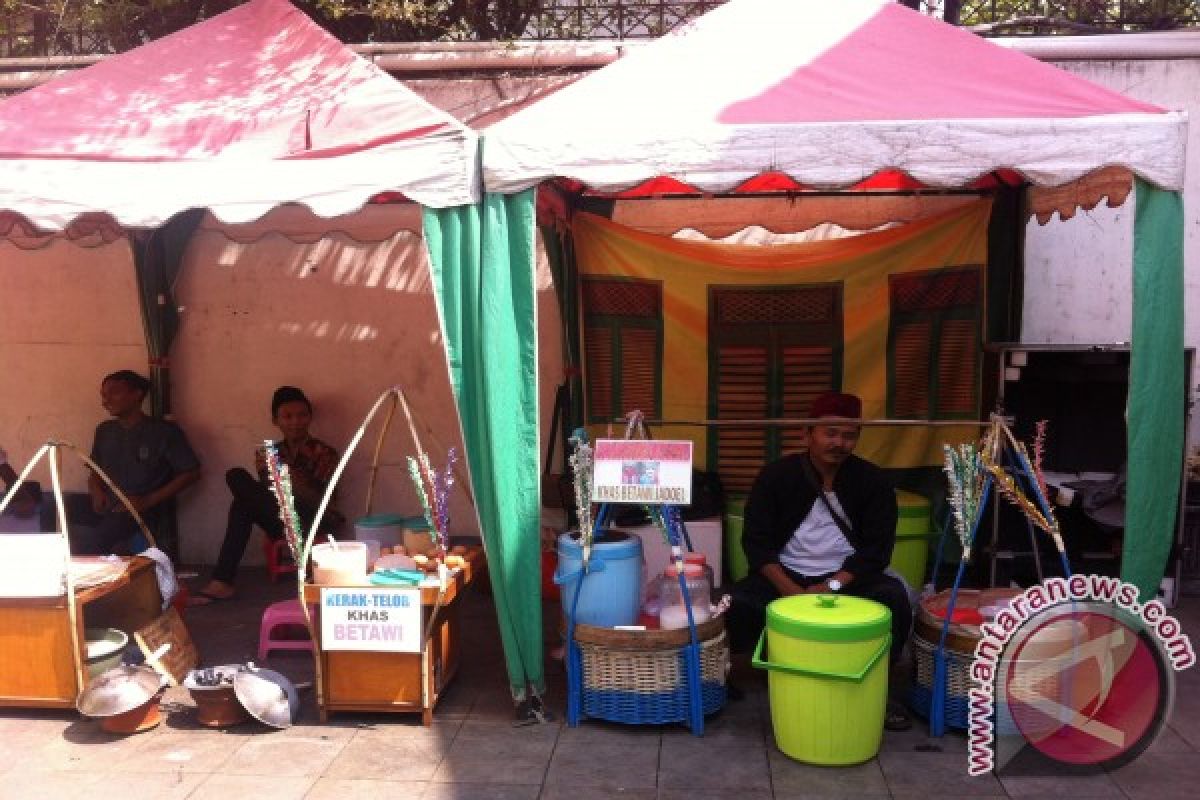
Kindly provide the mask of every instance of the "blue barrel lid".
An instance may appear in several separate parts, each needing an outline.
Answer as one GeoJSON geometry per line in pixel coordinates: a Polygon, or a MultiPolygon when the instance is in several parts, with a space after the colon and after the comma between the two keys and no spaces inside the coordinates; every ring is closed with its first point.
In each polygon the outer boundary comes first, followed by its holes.
{"type": "Polygon", "coordinates": [[[405,528],[416,531],[428,531],[432,529],[427,519],[422,515],[416,516],[404,517],[400,519],[400,524],[405,528]]]}
{"type": "MultiPolygon", "coordinates": [[[[623,531],[605,530],[593,539],[592,556],[604,559],[640,558],[642,553],[642,540],[637,536],[623,531]]],[[[558,541],[560,554],[577,559],[582,557],[582,548],[578,541],[579,535],[577,531],[560,534],[558,541]]]]}
{"type": "Polygon", "coordinates": [[[355,524],[357,526],[366,528],[383,527],[390,527],[403,525],[405,518],[397,514],[387,513],[382,513],[363,517],[357,520],[355,524]]]}

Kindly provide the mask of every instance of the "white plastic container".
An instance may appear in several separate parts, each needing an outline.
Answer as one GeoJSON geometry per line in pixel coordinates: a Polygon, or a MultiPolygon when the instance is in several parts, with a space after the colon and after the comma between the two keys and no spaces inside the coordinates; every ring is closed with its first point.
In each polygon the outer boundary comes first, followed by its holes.
{"type": "Polygon", "coordinates": [[[356,541],[348,542],[332,542],[313,545],[312,554],[315,583],[319,585],[365,585],[369,582],[367,577],[368,561],[368,548],[365,543],[356,541]]]}
{"type": "Polygon", "coordinates": [[[0,597],[54,597],[64,594],[69,555],[65,538],[59,533],[32,534],[28,533],[0,533],[0,597]]]}

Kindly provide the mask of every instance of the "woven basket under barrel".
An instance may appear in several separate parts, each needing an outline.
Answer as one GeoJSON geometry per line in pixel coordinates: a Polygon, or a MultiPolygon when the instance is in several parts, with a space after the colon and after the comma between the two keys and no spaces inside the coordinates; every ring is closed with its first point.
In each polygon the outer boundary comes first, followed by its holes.
{"type": "MultiPolygon", "coordinates": [[[[670,630],[629,631],[578,624],[575,628],[575,640],[581,656],[582,672],[581,709],[585,716],[630,724],[662,724],[688,721],[690,702],[684,649],[690,642],[688,629],[670,630]]],[[[724,616],[696,625],[697,640],[700,645],[700,676],[703,714],[707,715],[718,711],[726,701],[726,679],[729,663],[729,648],[724,626],[724,616]]]]}
{"type": "MultiPolygon", "coordinates": [[[[928,718],[932,705],[936,652],[943,628],[944,612],[949,602],[951,591],[947,590],[924,599],[919,605],[914,621],[914,632],[911,640],[914,662],[911,704],[917,712],[928,718]]],[[[968,711],[969,691],[976,684],[970,673],[975,648],[981,637],[980,626],[952,622],[947,631],[945,656],[946,676],[945,722],[949,727],[964,729],[968,727],[968,711]]],[[[1012,589],[966,590],[959,589],[954,609],[975,609],[1007,602],[1021,592],[1012,589]]]]}

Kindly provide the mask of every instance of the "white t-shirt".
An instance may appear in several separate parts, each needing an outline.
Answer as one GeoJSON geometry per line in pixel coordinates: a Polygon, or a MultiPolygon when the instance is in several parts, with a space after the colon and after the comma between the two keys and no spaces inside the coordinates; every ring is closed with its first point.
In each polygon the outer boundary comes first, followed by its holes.
{"type": "MultiPolygon", "coordinates": [[[[825,504],[818,497],[807,516],[798,527],[780,555],[780,563],[788,569],[805,576],[821,575],[838,571],[854,550],[830,514],[825,504]]],[[[834,492],[826,492],[825,496],[833,508],[845,519],[845,514],[834,492]]]]}

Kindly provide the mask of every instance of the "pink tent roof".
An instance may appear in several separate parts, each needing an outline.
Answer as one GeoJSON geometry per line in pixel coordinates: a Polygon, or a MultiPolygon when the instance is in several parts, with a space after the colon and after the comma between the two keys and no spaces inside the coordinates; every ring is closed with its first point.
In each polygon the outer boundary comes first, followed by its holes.
{"type": "Polygon", "coordinates": [[[488,129],[485,144],[485,183],[490,190],[512,191],[549,177],[566,177],[605,191],[620,190],[663,175],[706,190],[729,190],[764,172],[782,174],[809,186],[851,186],[883,170],[900,170],[928,185],[961,186],[995,170],[1014,169],[1036,184],[1064,183],[1108,163],[1130,166],[1151,181],[1173,189],[1182,184],[1185,117],[1124,96],[886,0],[842,0],[834,4],[780,0],[733,0],[684,29],[657,41],[488,129]]]}
{"type": "Polygon", "coordinates": [[[0,208],[18,211],[41,225],[62,228],[62,220],[86,211],[106,211],[130,226],[154,225],[185,207],[208,207],[230,222],[257,217],[280,203],[299,202],[326,216],[359,208],[372,194],[392,190],[429,205],[457,205],[477,197],[472,178],[476,141],[471,131],[344,46],[285,0],[255,0],[228,12],[0,103],[0,187],[17,177],[25,196],[0,188],[0,208]],[[51,196],[30,183],[50,180],[51,196]],[[126,189],[149,197],[129,197],[126,189]]]}

